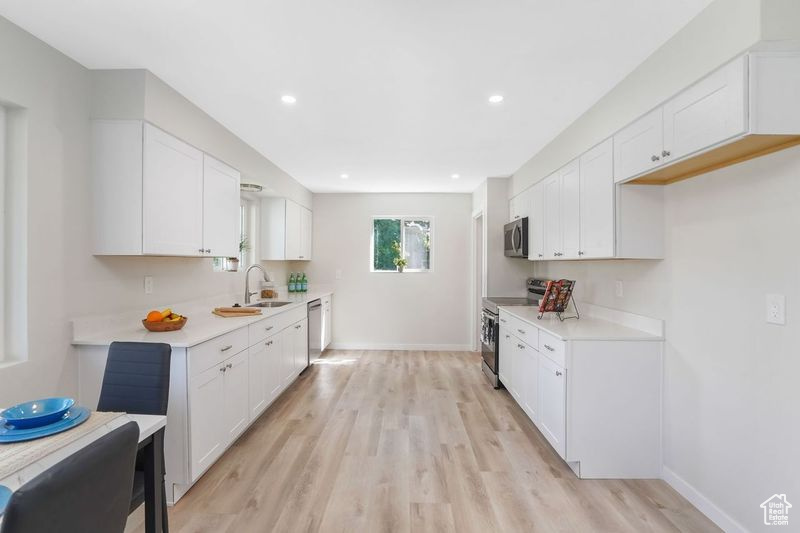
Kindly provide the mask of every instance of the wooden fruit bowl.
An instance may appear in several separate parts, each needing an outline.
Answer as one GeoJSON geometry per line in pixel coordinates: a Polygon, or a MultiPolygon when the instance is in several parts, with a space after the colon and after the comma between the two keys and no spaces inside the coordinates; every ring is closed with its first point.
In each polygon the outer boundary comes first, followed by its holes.
{"type": "Polygon", "coordinates": [[[188,320],[187,316],[180,319],[181,320],[169,322],[149,322],[145,319],[142,320],[142,324],[149,332],[164,332],[177,331],[183,328],[188,320]]]}

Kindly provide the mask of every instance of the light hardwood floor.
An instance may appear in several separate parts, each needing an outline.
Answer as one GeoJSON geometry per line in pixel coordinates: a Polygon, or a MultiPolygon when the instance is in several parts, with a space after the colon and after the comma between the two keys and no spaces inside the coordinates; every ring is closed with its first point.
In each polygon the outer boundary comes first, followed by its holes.
{"type": "MultiPolygon", "coordinates": [[[[331,531],[344,532],[412,531],[433,532],[703,532],[720,530],[663,481],[579,480],[554,452],[506,391],[492,390],[481,373],[479,354],[455,352],[330,351],[297,380],[169,513],[172,533],[205,532],[331,531]]],[[[127,531],[141,531],[141,510],[132,516],[127,531]]]]}

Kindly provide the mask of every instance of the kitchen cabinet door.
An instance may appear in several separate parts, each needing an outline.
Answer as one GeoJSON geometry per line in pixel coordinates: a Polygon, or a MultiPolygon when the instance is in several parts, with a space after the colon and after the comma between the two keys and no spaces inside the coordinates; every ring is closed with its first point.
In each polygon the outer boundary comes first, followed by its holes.
{"type": "Polygon", "coordinates": [[[544,205],[544,259],[558,259],[562,254],[562,245],[561,238],[562,234],[561,221],[561,181],[559,173],[556,173],[546,178],[543,183],[544,205]]]}
{"type": "Polygon", "coordinates": [[[307,318],[291,326],[293,338],[293,363],[294,375],[297,375],[305,369],[308,363],[308,323],[307,318]]]}
{"type": "Polygon", "coordinates": [[[532,421],[538,424],[539,419],[538,410],[539,395],[538,376],[538,351],[527,344],[521,354],[520,361],[520,368],[519,373],[522,377],[521,390],[521,404],[524,410],[532,421]]]}
{"type": "Polygon", "coordinates": [[[511,393],[512,387],[511,378],[514,372],[512,368],[515,345],[513,341],[514,337],[510,334],[509,330],[501,325],[499,329],[499,333],[497,341],[498,355],[498,377],[507,390],[511,393]]]}
{"type": "Polygon", "coordinates": [[[539,428],[545,437],[563,459],[566,454],[566,370],[545,356],[540,354],[538,358],[539,400],[539,428]]]}
{"type": "Polygon", "coordinates": [[[521,407],[523,404],[521,392],[524,386],[523,365],[523,353],[525,349],[525,344],[517,338],[512,336],[509,348],[510,352],[509,354],[511,362],[511,372],[509,379],[511,386],[508,390],[521,407]]]}
{"type": "Polygon", "coordinates": [[[143,253],[151,255],[196,256],[204,255],[203,240],[203,156],[202,152],[149,124],[144,124],[143,173],[143,218],[143,253]]]}
{"type": "MultiPolygon", "coordinates": [[[[250,419],[249,398],[249,376],[248,351],[245,350],[223,362],[226,369],[224,373],[224,416],[222,420],[226,444],[236,439],[247,426],[250,419]]],[[[206,416],[201,411],[200,416],[206,416]]]]}
{"type": "Polygon", "coordinates": [[[614,152],[614,182],[620,182],[661,165],[663,145],[663,121],[662,108],[659,107],[617,133],[613,138],[614,152]]]}
{"type": "Polygon", "coordinates": [[[261,341],[248,349],[250,379],[249,377],[249,398],[250,418],[253,419],[257,418],[269,403],[271,390],[268,373],[269,369],[267,349],[266,341],[261,341]]]}
{"type": "Polygon", "coordinates": [[[559,171],[561,196],[560,200],[561,228],[561,247],[559,251],[564,255],[560,258],[578,258],[578,254],[580,242],[580,169],[579,160],[576,159],[564,167],[559,171]]]}
{"type": "Polygon", "coordinates": [[[294,380],[297,375],[295,371],[294,336],[294,326],[291,326],[282,332],[281,346],[282,362],[281,366],[282,372],[282,387],[286,387],[294,380]]]}
{"type": "Polygon", "coordinates": [[[544,258],[545,251],[544,236],[545,217],[544,208],[544,182],[539,182],[531,188],[531,211],[529,217],[529,259],[534,260],[540,260],[544,258]]]}
{"type": "Polygon", "coordinates": [[[302,208],[299,204],[287,199],[286,201],[285,214],[285,260],[295,260],[300,259],[302,245],[301,240],[302,208]]]}
{"type": "Polygon", "coordinates": [[[298,258],[302,260],[310,260],[312,257],[312,212],[304,207],[300,207],[300,249],[298,258]]]}
{"type": "Polygon", "coordinates": [[[239,257],[240,221],[240,173],[227,165],[207,155],[204,156],[203,191],[203,245],[206,254],[215,257],[239,257]]]}
{"type": "Polygon", "coordinates": [[[332,298],[328,296],[322,299],[322,337],[321,335],[322,341],[321,351],[323,351],[330,345],[332,337],[332,298]]]}
{"type": "Polygon", "coordinates": [[[267,364],[267,377],[268,397],[270,402],[276,398],[284,388],[285,366],[283,349],[284,337],[284,333],[278,333],[269,338],[264,341],[266,350],[265,357],[267,364]]]}
{"type": "Polygon", "coordinates": [[[578,254],[580,258],[609,258],[615,255],[615,187],[613,173],[613,140],[610,138],[581,156],[580,161],[580,246],[578,254]]]}
{"type": "Polygon", "coordinates": [[[189,385],[189,402],[190,452],[191,480],[196,480],[224,451],[226,444],[220,421],[224,419],[224,377],[223,364],[212,367],[205,371],[191,378],[189,385]]]}
{"type": "Polygon", "coordinates": [[[740,57],[685,90],[668,101],[663,108],[663,126],[664,146],[661,154],[663,162],[667,163],[716,144],[745,132],[747,127],[746,120],[746,81],[747,75],[746,58],[740,57]]]}

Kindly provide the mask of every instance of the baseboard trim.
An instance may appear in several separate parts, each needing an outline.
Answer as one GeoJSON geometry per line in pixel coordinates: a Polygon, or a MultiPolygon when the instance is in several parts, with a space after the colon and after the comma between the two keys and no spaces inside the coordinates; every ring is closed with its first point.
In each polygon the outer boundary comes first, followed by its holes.
{"type": "Polygon", "coordinates": [[[472,351],[472,346],[465,344],[397,344],[360,343],[332,343],[328,349],[342,350],[379,351],[472,351]]]}
{"type": "Polygon", "coordinates": [[[748,533],[748,530],[731,517],[704,495],[673,471],[664,466],[662,470],[662,479],[667,483],[726,533],[748,533]]]}

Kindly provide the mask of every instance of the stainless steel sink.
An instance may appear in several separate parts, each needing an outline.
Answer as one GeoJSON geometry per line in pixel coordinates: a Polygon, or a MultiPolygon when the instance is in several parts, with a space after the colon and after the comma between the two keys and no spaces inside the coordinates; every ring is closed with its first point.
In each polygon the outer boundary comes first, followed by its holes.
{"type": "Polygon", "coordinates": [[[293,303],[286,301],[262,301],[257,303],[248,304],[244,307],[274,308],[277,307],[281,307],[293,303]]]}

